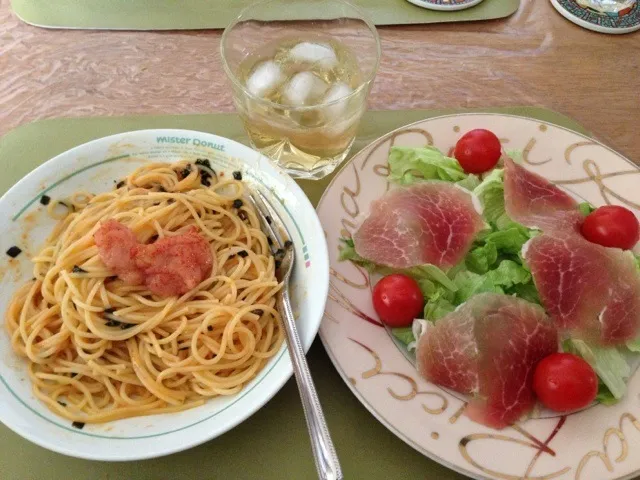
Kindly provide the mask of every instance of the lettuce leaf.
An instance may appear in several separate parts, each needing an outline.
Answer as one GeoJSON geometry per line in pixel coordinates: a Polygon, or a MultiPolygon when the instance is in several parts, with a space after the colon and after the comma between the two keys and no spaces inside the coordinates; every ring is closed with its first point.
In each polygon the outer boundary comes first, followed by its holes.
{"type": "Polygon", "coordinates": [[[505,152],[507,156],[517,164],[522,164],[524,160],[523,157],[523,151],[518,149],[505,149],[505,152]]]}
{"type": "Polygon", "coordinates": [[[583,216],[586,216],[593,212],[596,208],[588,202],[583,202],[578,205],[578,208],[580,212],[583,216]]]}
{"type": "Polygon", "coordinates": [[[523,299],[536,304],[542,305],[542,303],[537,290],[534,283],[530,282],[525,284],[516,284],[512,287],[507,289],[506,293],[515,295],[523,299]]]}
{"type": "Polygon", "coordinates": [[[478,274],[485,274],[498,259],[498,251],[495,242],[487,242],[486,244],[474,248],[469,252],[465,258],[465,266],[471,271],[478,274]]]}
{"type": "Polygon", "coordinates": [[[455,294],[454,301],[455,305],[459,305],[465,302],[470,298],[475,295],[488,292],[499,293],[504,293],[503,289],[495,283],[489,275],[481,275],[468,271],[461,271],[453,278],[458,288],[455,294]]]}
{"type": "Polygon", "coordinates": [[[504,182],[503,184],[504,173],[503,169],[493,169],[483,180],[478,187],[475,188],[473,192],[480,200],[483,206],[483,215],[485,219],[490,222],[496,222],[501,216],[505,214],[504,191],[504,182]]]}
{"type": "Polygon", "coordinates": [[[430,146],[421,148],[399,147],[392,147],[390,151],[389,160],[389,164],[390,172],[388,176],[389,181],[403,185],[411,184],[421,180],[440,180],[452,182],[467,180],[467,175],[463,170],[457,160],[445,156],[435,147],[430,146]]]}
{"type": "Polygon", "coordinates": [[[454,311],[456,307],[452,302],[456,294],[451,291],[446,291],[445,289],[441,289],[429,297],[424,309],[424,319],[434,322],[454,311]]]}
{"type": "Polygon", "coordinates": [[[614,396],[606,385],[601,381],[599,381],[598,390],[596,397],[596,401],[607,406],[616,404],[619,400],[614,396]]]}
{"type": "Polygon", "coordinates": [[[341,244],[339,248],[339,261],[345,261],[347,260],[352,261],[366,268],[369,266],[373,267],[376,265],[357,254],[355,250],[355,246],[354,241],[350,238],[341,238],[340,241],[341,244]]]}
{"type": "Polygon", "coordinates": [[[517,224],[514,224],[502,230],[497,230],[489,234],[484,238],[484,242],[489,243],[493,243],[498,251],[502,253],[512,254],[516,255],[520,253],[523,246],[533,235],[532,230],[517,224]]]}
{"type": "MultiPolygon", "coordinates": [[[[563,346],[564,351],[575,354],[581,357],[591,365],[602,383],[616,400],[622,398],[626,391],[626,382],[631,374],[631,369],[625,358],[619,349],[611,347],[604,348],[591,345],[584,341],[576,339],[564,341],[563,346]]],[[[603,398],[607,398],[603,389],[603,398]]]]}
{"type": "Polygon", "coordinates": [[[495,284],[505,288],[509,288],[519,284],[530,284],[532,281],[532,277],[530,272],[520,264],[512,260],[502,260],[496,269],[489,271],[487,275],[493,282],[495,284]]]}
{"type": "Polygon", "coordinates": [[[425,276],[439,283],[444,287],[452,291],[456,291],[456,286],[447,275],[446,273],[439,268],[434,265],[430,264],[426,264],[421,266],[420,266],[409,269],[410,272],[414,272],[420,276],[425,276]]]}
{"type": "Polygon", "coordinates": [[[626,343],[626,345],[627,349],[634,353],[640,353],[640,337],[626,343]]]}
{"type": "Polygon", "coordinates": [[[405,327],[401,328],[392,328],[391,331],[393,336],[405,345],[408,345],[415,340],[411,327],[405,327]]]}
{"type": "Polygon", "coordinates": [[[339,261],[349,260],[361,266],[372,273],[377,273],[381,275],[388,275],[394,273],[401,273],[409,276],[415,279],[418,283],[425,297],[429,297],[435,293],[442,287],[451,291],[457,290],[457,286],[447,275],[444,271],[432,264],[427,264],[405,269],[396,269],[377,264],[365,259],[356,253],[353,239],[342,239],[339,255],[339,261]]]}
{"type": "Polygon", "coordinates": [[[481,181],[478,176],[472,174],[468,174],[466,178],[462,180],[456,182],[456,184],[470,191],[472,191],[480,185],[481,181]]]}
{"type": "Polygon", "coordinates": [[[469,270],[459,272],[454,278],[454,282],[458,288],[455,294],[454,301],[455,305],[459,305],[475,295],[486,292],[501,293],[508,293],[508,290],[516,285],[523,285],[528,284],[533,285],[532,280],[531,273],[521,265],[512,260],[502,260],[495,269],[491,270],[484,274],[478,274],[469,270]]]}

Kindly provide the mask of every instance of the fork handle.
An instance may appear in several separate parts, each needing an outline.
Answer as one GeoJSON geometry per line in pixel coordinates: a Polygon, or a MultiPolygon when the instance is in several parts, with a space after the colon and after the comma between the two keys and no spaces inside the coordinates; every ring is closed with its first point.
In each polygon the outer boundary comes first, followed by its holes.
{"type": "Polygon", "coordinates": [[[285,287],[278,297],[279,310],[283,315],[283,322],[296,381],[301,399],[319,479],[324,480],[342,480],[343,478],[339,462],[322,410],[320,403],[307,363],[305,353],[298,335],[294,317],[291,307],[288,288],[285,287]]]}

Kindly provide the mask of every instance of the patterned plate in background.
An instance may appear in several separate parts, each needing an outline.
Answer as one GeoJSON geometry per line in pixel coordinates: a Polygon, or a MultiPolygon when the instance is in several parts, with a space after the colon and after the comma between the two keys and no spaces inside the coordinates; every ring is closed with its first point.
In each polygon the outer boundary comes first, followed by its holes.
{"type": "Polygon", "coordinates": [[[472,7],[482,2],[484,0],[406,0],[411,3],[420,7],[433,10],[450,11],[460,10],[472,7]]]}
{"type": "MultiPolygon", "coordinates": [[[[640,29],[640,3],[637,1],[630,6],[623,9],[617,12],[606,13],[590,7],[588,0],[550,0],[553,6],[564,17],[574,23],[584,28],[602,33],[621,34],[633,32],[640,29]]],[[[631,0],[627,1],[631,4],[631,0]]]]}

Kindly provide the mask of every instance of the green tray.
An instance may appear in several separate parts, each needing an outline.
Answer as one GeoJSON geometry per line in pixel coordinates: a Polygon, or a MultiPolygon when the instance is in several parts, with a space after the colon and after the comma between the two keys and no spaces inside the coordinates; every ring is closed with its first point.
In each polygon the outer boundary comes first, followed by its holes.
{"type": "MultiPolygon", "coordinates": [[[[158,459],[123,463],[106,463],[74,459],[48,451],[26,441],[0,424],[0,480],[104,480],[111,479],[144,480],[187,479],[191,480],[244,479],[276,480],[285,479],[303,480],[315,478],[315,471],[301,406],[294,381],[290,380],[266,406],[242,424],[217,439],[187,451],[158,459]]],[[[437,480],[461,479],[465,477],[426,458],[397,438],[373,417],[350,392],[335,370],[320,343],[317,339],[308,354],[309,362],[341,462],[345,479],[390,480],[418,479],[437,480]]],[[[190,116],[150,116],[53,119],[28,124],[11,131],[0,140],[0,193],[4,193],[20,178],[46,160],[68,149],[96,138],[127,131],[151,128],[180,128],[209,132],[247,143],[240,121],[234,113],[190,116]]],[[[412,111],[374,111],[366,113],[354,149],[354,153],[383,134],[413,121],[446,114],[464,112],[460,110],[416,110],[412,111]]],[[[539,108],[519,107],[488,109],[482,111],[528,116],[586,133],[577,122],[555,112],[539,108]]],[[[318,182],[304,181],[299,182],[312,201],[316,205],[330,178],[318,182]]]]}
{"type": "MultiPolygon", "coordinates": [[[[11,0],[12,6],[15,13],[25,22],[43,27],[62,28],[150,30],[185,29],[224,29],[238,14],[242,8],[256,0],[11,0]]],[[[352,0],[369,12],[376,25],[416,24],[497,19],[512,15],[518,8],[520,0],[485,0],[478,5],[464,10],[449,12],[428,10],[411,4],[405,0],[352,0]]],[[[313,0],[309,0],[309,10],[302,15],[283,11],[280,19],[314,19],[313,0]]]]}

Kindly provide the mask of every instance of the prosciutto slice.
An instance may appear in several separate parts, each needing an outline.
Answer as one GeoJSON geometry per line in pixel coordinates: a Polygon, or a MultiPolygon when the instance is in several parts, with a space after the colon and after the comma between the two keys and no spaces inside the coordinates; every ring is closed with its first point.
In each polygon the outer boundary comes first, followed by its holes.
{"type": "Polygon", "coordinates": [[[550,182],[507,159],[505,163],[505,209],[510,218],[525,225],[542,229],[544,234],[529,241],[523,250],[523,256],[530,269],[544,307],[560,330],[573,336],[605,346],[617,345],[637,337],[640,329],[640,278],[632,255],[619,249],[607,248],[587,241],[580,233],[579,227],[583,219],[577,208],[575,200],[550,182]]]}
{"type": "Polygon", "coordinates": [[[543,177],[531,172],[507,158],[504,165],[504,187],[505,207],[507,215],[513,220],[531,228],[536,228],[546,231],[575,226],[581,221],[581,216],[577,208],[577,203],[571,196],[543,177]]]}
{"type": "Polygon", "coordinates": [[[515,297],[500,294],[487,293],[474,296],[458,309],[439,320],[434,326],[430,326],[417,343],[417,363],[419,372],[429,381],[459,392],[472,395],[465,412],[473,420],[494,428],[503,428],[515,422],[532,409],[535,403],[532,380],[535,367],[541,359],[558,350],[558,337],[556,329],[541,307],[515,297]]]}
{"type": "Polygon", "coordinates": [[[407,268],[424,264],[433,264],[441,268],[448,268],[458,263],[466,255],[477,233],[484,228],[484,223],[474,204],[474,198],[470,192],[451,183],[436,181],[427,181],[407,187],[393,189],[372,203],[370,213],[353,237],[356,252],[367,260],[394,268],[407,268]]]}
{"type": "Polygon", "coordinates": [[[533,238],[525,245],[524,258],[530,269],[544,306],[558,327],[574,336],[603,345],[616,345],[636,338],[640,327],[640,278],[632,254],[619,249],[607,248],[587,241],[578,233],[569,230],[562,232],[558,231],[533,238]]]}

